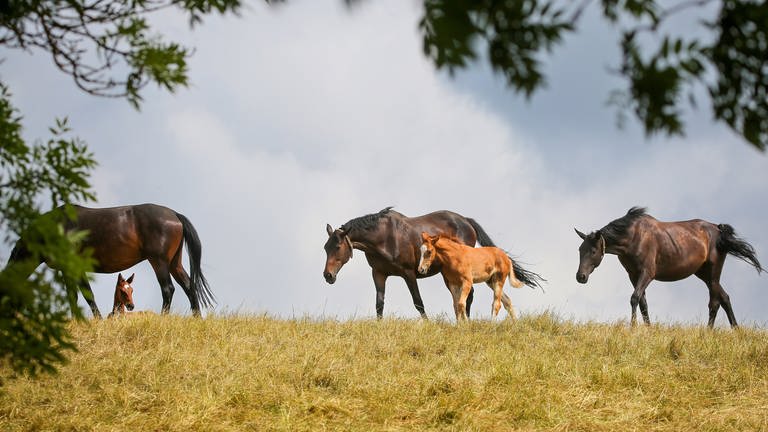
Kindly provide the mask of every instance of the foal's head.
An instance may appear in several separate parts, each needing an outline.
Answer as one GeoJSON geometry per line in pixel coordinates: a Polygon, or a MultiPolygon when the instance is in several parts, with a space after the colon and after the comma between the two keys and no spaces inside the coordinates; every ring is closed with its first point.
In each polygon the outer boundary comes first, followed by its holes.
{"type": "Polygon", "coordinates": [[[135,274],[132,274],[128,279],[124,279],[121,273],[119,273],[116,285],[114,299],[113,313],[118,311],[123,312],[123,307],[130,311],[134,310],[133,292],[133,288],[131,284],[134,278],[135,274]]]}
{"type": "Polygon", "coordinates": [[[576,233],[584,240],[579,248],[580,260],[579,267],[576,276],[577,282],[584,284],[588,281],[589,276],[600,264],[604,256],[606,247],[605,238],[599,230],[587,235],[577,230],[576,233]]]}
{"type": "Polygon", "coordinates": [[[341,229],[334,230],[329,224],[326,228],[329,238],[324,246],[327,256],[326,264],[323,275],[327,283],[332,284],[335,282],[337,274],[343,265],[351,259],[353,251],[352,243],[348,233],[341,229]]]}
{"type": "Polygon", "coordinates": [[[422,244],[420,248],[421,253],[419,263],[417,269],[420,274],[427,274],[435,258],[436,254],[435,244],[439,238],[439,236],[430,236],[427,232],[422,232],[421,236],[422,238],[422,244]]]}

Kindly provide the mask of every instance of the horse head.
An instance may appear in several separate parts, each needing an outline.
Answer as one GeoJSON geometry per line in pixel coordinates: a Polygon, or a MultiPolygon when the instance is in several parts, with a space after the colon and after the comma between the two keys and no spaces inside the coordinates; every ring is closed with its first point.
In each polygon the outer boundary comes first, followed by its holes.
{"type": "Polygon", "coordinates": [[[113,311],[111,315],[117,313],[121,313],[126,309],[131,312],[134,308],[134,303],[132,295],[134,290],[131,284],[134,278],[135,274],[132,274],[128,279],[124,279],[121,273],[119,273],[116,285],[114,299],[113,311]]]}
{"type": "Polygon", "coordinates": [[[579,248],[580,260],[579,267],[576,276],[576,281],[582,284],[587,283],[589,276],[600,264],[605,254],[606,244],[605,239],[600,230],[588,234],[584,234],[575,228],[576,232],[583,241],[579,248]]]}
{"type": "Polygon", "coordinates": [[[348,233],[341,229],[334,230],[329,224],[325,227],[329,237],[324,246],[327,257],[323,275],[327,283],[333,284],[340,269],[345,264],[351,259],[353,252],[353,245],[348,233]]]}
{"type": "Polygon", "coordinates": [[[422,232],[421,236],[422,238],[422,244],[420,248],[421,253],[419,263],[417,269],[420,274],[427,274],[435,258],[436,254],[435,244],[439,237],[440,236],[430,236],[427,232],[422,232]]]}

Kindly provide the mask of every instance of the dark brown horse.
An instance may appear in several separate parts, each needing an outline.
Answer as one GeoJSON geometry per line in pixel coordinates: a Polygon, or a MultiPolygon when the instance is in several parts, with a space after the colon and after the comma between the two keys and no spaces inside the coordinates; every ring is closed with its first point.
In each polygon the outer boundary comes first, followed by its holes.
{"type": "MultiPolygon", "coordinates": [[[[200,315],[200,306],[212,307],[214,299],[207,282],[201,271],[201,243],[195,228],[186,217],[168,208],[153,204],[138,205],[97,209],[75,206],[76,218],[74,222],[66,222],[65,230],[84,230],[89,233],[82,247],[90,250],[97,263],[93,271],[99,273],[112,273],[124,270],[146,260],[150,262],[160,285],[163,300],[162,313],[168,313],[175,288],[171,280],[171,275],[181,285],[189,300],[193,314],[200,315]],[[191,277],[182,266],[182,247],[186,243],[191,269],[191,277]]],[[[87,278],[83,274],[80,289],[95,317],[101,317],[87,278]]],[[[9,262],[25,259],[29,256],[24,246],[24,238],[18,241],[11,254],[9,262]]],[[[62,211],[61,207],[48,213],[54,215],[62,211]]]]}
{"type": "MultiPolygon", "coordinates": [[[[422,243],[421,233],[425,232],[431,235],[445,235],[453,237],[467,245],[474,246],[477,241],[483,246],[494,246],[493,242],[479,224],[472,219],[449,211],[439,211],[413,218],[407,217],[389,207],[378,212],[353,219],[335,230],[328,224],[326,228],[329,237],[324,247],[327,257],[323,275],[328,284],[333,284],[341,267],[352,257],[354,248],[363,251],[370,266],[376,291],[376,312],[379,319],[383,315],[385,283],[388,276],[398,276],[404,279],[410,292],[415,307],[422,317],[426,318],[423,302],[418,288],[417,279],[434,275],[440,272],[439,266],[432,266],[426,274],[420,274],[417,269],[421,254],[420,248],[422,243]]],[[[514,271],[520,281],[531,287],[539,286],[543,280],[538,274],[525,270],[515,262],[514,271]]],[[[473,289],[467,298],[466,311],[468,316],[473,298],[473,289]]]]}
{"type": "Polygon", "coordinates": [[[636,310],[639,305],[645,323],[650,324],[645,293],[646,288],[652,280],[667,281],[677,281],[694,274],[705,283],[709,290],[709,326],[713,327],[719,307],[723,306],[732,328],[737,326],[729,297],[719,282],[726,255],[730,254],[752,265],[759,273],[763,270],[751,245],[735,235],[734,229],[728,224],[716,225],[699,219],[676,222],[661,222],[646,213],[645,208],[632,207],[625,216],[588,235],[576,230],[583,241],[579,248],[580,262],[576,278],[579,283],[586,283],[590,274],[601,262],[605,253],[616,254],[635,288],[630,301],[632,310],[631,323],[636,324],[636,310]]]}

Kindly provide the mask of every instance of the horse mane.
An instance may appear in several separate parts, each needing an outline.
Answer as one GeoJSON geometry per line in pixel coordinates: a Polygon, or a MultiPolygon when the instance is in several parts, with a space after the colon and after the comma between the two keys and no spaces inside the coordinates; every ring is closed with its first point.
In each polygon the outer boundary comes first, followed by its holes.
{"type": "Polygon", "coordinates": [[[647,215],[645,207],[632,206],[629,210],[626,215],[611,222],[607,225],[599,230],[605,239],[607,243],[614,243],[620,240],[626,235],[629,228],[636,220],[643,216],[647,215]]]}
{"type": "Polygon", "coordinates": [[[357,230],[368,231],[377,227],[379,220],[383,217],[388,215],[393,208],[393,206],[389,206],[376,213],[373,213],[352,219],[341,226],[340,229],[345,232],[349,232],[352,230],[357,230]]]}

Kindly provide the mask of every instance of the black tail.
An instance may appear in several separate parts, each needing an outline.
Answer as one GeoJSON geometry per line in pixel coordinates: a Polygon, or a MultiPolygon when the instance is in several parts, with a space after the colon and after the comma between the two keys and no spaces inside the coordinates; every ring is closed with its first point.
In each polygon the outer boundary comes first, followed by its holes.
{"type": "Polygon", "coordinates": [[[475,231],[477,235],[477,239],[481,246],[491,246],[495,247],[496,246],[485,231],[474,219],[470,218],[466,218],[475,231]]]}
{"type": "MultiPolygon", "coordinates": [[[[513,270],[518,280],[519,280],[529,287],[534,289],[537,287],[543,290],[542,283],[547,281],[538,274],[527,270],[518,264],[517,260],[510,256],[513,264],[513,270]]],[[[481,246],[496,246],[481,226],[472,218],[466,218],[475,231],[476,232],[478,241],[481,246]]]]}
{"type": "Polygon", "coordinates": [[[737,236],[736,235],[733,227],[727,224],[719,224],[720,235],[716,245],[719,251],[732,255],[750,264],[756,269],[758,273],[764,271],[756,256],[756,253],[752,245],[737,236]]]}
{"type": "Polygon", "coordinates": [[[205,277],[203,276],[201,268],[201,243],[197,233],[191,222],[182,214],[176,213],[176,215],[182,223],[184,240],[186,244],[190,265],[190,269],[191,289],[195,294],[200,305],[209,308],[214,306],[215,300],[205,277]]]}

